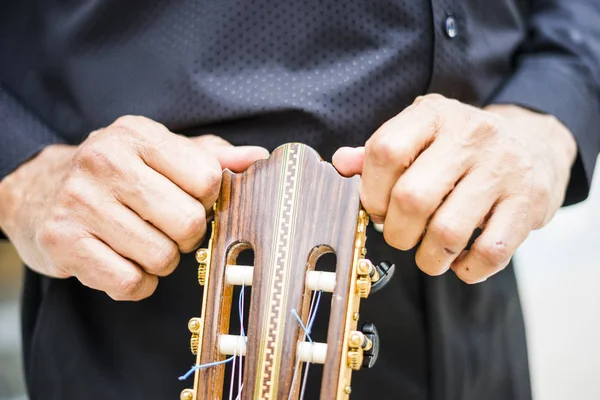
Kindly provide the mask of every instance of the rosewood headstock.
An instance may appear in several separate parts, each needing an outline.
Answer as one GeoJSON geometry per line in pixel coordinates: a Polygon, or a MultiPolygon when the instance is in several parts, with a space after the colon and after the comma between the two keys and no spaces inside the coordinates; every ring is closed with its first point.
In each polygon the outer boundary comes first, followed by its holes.
{"type": "Polygon", "coordinates": [[[236,394],[242,399],[299,399],[302,365],[307,362],[324,364],[320,399],[346,399],[351,391],[351,372],[374,360],[363,360],[365,352],[376,350],[376,330],[370,326],[363,333],[357,329],[360,299],[368,297],[372,284],[381,279],[378,270],[365,256],[365,233],[369,218],[359,203],[359,177],[346,178],[341,176],[332,165],[323,161],[313,149],[297,142],[278,147],[267,160],[258,161],[241,175],[224,170],[220,195],[214,208],[215,214],[209,248],[197,251],[199,281],[204,288],[201,318],[191,318],[189,325],[192,335],[192,350],[197,356],[195,370],[193,389],[186,389],[181,394],[181,400],[222,399],[224,389],[225,361],[234,356],[244,355],[243,376],[239,373],[241,393],[236,394]],[[314,301],[314,292],[332,292],[329,323],[326,343],[311,343],[302,325],[309,325],[309,312],[314,301]],[[238,305],[232,294],[235,285],[251,286],[250,310],[247,319],[247,336],[230,334],[229,329],[232,304],[238,305]],[[317,260],[322,254],[334,252],[337,260],[335,272],[314,271],[317,260]],[[238,253],[251,248],[254,253],[254,264],[250,266],[237,265],[238,253]]]}

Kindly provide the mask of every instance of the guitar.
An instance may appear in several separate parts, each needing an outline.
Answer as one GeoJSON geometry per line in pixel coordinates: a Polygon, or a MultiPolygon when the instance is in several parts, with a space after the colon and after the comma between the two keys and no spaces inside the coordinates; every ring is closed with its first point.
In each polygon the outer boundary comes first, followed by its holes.
{"type": "Polygon", "coordinates": [[[350,395],[352,371],[375,364],[379,347],[377,331],[371,322],[358,327],[360,302],[385,284],[393,274],[394,266],[387,263],[375,265],[365,257],[366,229],[369,219],[359,200],[360,177],[343,177],[311,148],[300,143],[290,143],[277,148],[267,160],[260,160],[240,175],[224,170],[220,193],[214,208],[211,236],[208,247],[197,250],[198,282],[204,287],[201,316],[190,320],[191,348],[196,357],[196,364],[188,374],[194,374],[193,389],[182,390],[180,400],[223,399],[226,392],[231,399],[296,399],[303,398],[309,364],[322,364],[320,399],[346,399],[350,395]],[[311,337],[311,330],[319,304],[330,293],[330,311],[326,342],[316,342],[311,337]],[[335,255],[335,269],[330,271],[320,267],[319,259],[330,252],[335,255]],[[243,266],[238,260],[243,252],[253,253],[253,262],[243,266]],[[238,327],[230,333],[232,317],[238,327]]]}

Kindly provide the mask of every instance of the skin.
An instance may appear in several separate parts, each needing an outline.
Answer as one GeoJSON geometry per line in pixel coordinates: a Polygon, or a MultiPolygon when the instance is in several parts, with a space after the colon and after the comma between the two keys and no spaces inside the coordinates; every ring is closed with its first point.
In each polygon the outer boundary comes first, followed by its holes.
{"type": "Polygon", "coordinates": [[[549,222],[563,202],[571,169],[576,156],[576,144],[570,131],[555,118],[510,105],[495,105],[480,109],[437,95],[427,95],[416,99],[413,104],[379,128],[362,148],[340,148],[333,157],[333,163],[340,172],[346,175],[362,174],[361,201],[374,222],[384,223],[383,235],[388,244],[403,251],[417,246],[416,263],[423,272],[435,276],[452,269],[460,279],[467,283],[479,283],[505,268],[517,248],[532,230],[539,229],[549,222]],[[470,248],[465,250],[474,231],[479,226],[483,231],[470,248]]]}
{"type": "MultiPolygon", "coordinates": [[[[139,300],[150,296],[156,288],[159,276],[167,276],[178,265],[180,252],[191,252],[202,241],[206,228],[206,214],[218,196],[222,168],[240,172],[259,159],[268,157],[267,149],[251,146],[236,147],[212,135],[189,139],[170,132],[162,125],[143,117],[124,116],[107,127],[94,132],[79,146],[51,145],[0,182],[0,226],[14,244],[25,263],[37,272],[57,278],[76,277],[86,286],[103,291],[116,300],[139,300]]],[[[466,283],[481,282],[505,267],[517,247],[532,230],[542,227],[550,220],[562,203],[576,153],[576,144],[569,130],[554,118],[513,106],[491,106],[481,110],[435,94],[420,97],[409,107],[387,122],[361,148],[342,148],[334,155],[333,164],[343,175],[361,174],[361,200],[374,221],[384,223],[384,239],[392,246],[405,251],[418,245],[416,263],[426,274],[439,275],[451,268],[466,283]],[[464,250],[476,227],[482,227],[483,231],[468,252],[464,250]]]]}
{"type": "Polygon", "coordinates": [[[94,132],[79,146],[52,145],[0,182],[0,224],[26,264],[39,273],[58,278],[75,277],[85,285],[105,292],[115,300],[140,300],[151,295],[157,287],[158,277],[170,274],[179,263],[180,252],[191,252],[201,243],[206,230],[206,214],[217,198],[220,185],[222,167],[241,172],[258,159],[268,157],[268,150],[258,147],[235,147],[216,136],[203,136],[191,139],[172,133],[163,125],[143,117],[125,115],[107,127],[94,132]]]}

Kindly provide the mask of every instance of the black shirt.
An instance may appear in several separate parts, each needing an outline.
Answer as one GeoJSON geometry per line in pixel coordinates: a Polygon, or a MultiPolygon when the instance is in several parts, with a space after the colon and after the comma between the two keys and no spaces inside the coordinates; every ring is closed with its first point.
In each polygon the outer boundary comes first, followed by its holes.
{"type": "MultiPolygon", "coordinates": [[[[288,141],[301,141],[317,149],[326,160],[341,145],[362,145],[378,126],[402,110],[419,94],[435,91],[471,104],[512,103],[557,116],[575,135],[579,151],[567,197],[568,204],[585,199],[600,143],[600,3],[596,0],[517,1],[399,0],[395,1],[345,0],[268,2],[264,0],[176,1],[21,1],[0,4],[0,179],[51,142],[80,143],[90,131],[108,125],[121,114],[143,114],[189,136],[212,132],[236,144],[259,144],[271,149],[288,141]]],[[[386,245],[379,234],[370,230],[367,244],[372,260],[392,260],[399,268],[391,285],[364,303],[362,315],[376,323],[381,333],[382,349],[376,368],[353,374],[353,398],[458,399],[530,399],[524,328],[512,266],[482,284],[467,286],[450,273],[433,278],[418,272],[412,252],[399,252],[386,245]]],[[[194,361],[188,349],[187,320],[200,312],[201,291],[196,282],[194,261],[185,257],[175,273],[161,281],[155,295],[138,303],[113,302],[105,294],[85,288],[74,279],[55,280],[27,271],[23,303],[23,331],[27,385],[32,399],[177,399],[181,389],[190,385],[176,380],[194,361]]]]}

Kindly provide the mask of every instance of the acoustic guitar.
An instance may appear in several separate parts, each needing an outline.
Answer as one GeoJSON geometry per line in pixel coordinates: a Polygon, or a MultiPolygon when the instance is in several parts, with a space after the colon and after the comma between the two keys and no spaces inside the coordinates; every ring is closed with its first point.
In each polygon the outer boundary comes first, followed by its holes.
{"type": "Polygon", "coordinates": [[[352,372],[375,364],[379,346],[377,331],[372,323],[364,323],[359,330],[360,302],[385,284],[393,274],[394,267],[385,262],[375,265],[366,258],[366,229],[369,219],[360,202],[359,194],[360,176],[343,177],[311,148],[300,143],[290,143],[277,148],[267,160],[260,160],[240,175],[224,170],[220,193],[214,208],[211,237],[208,247],[197,250],[198,281],[204,288],[200,317],[192,318],[187,326],[191,332],[191,348],[196,357],[196,363],[188,375],[193,374],[193,388],[183,390],[180,400],[221,399],[298,399],[303,397],[310,364],[322,364],[320,399],[347,399],[351,393],[352,372]],[[311,330],[319,304],[327,296],[331,299],[326,341],[318,342],[311,339],[311,330]],[[320,269],[318,259],[328,253],[335,253],[335,268],[320,269]],[[240,254],[249,250],[255,255],[249,266],[237,262],[240,254]],[[238,328],[230,332],[232,317],[238,328]]]}

